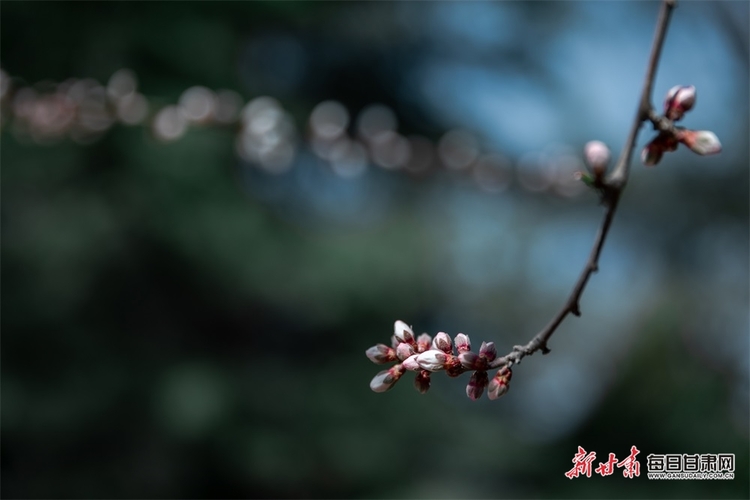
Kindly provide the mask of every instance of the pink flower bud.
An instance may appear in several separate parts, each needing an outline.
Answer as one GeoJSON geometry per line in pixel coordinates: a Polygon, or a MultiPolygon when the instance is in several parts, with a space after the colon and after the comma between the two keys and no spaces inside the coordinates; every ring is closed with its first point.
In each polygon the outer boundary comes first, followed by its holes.
{"type": "Polygon", "coordinates": [[[430,335],[426,333],[422,333],[417,339],[417,352],[420,353],[424,352],[430,348],[431,343],[432,339],[430,335]]]}
{"type": "Polygon", "coordinates": [[[407,324],[400,320],[397,320],[394,325],[394,334],[397,339],[401,342],[411,344],[415,343],[414,335],[412,330],[407,324]]]}
{"type": "Polygon", "coordinates": [[[450,354],[446,354],[447,358],[445,364],[445,368],[446,374],[450,377],[458,377],[466,371],[462,365],[458,357],[450,354]]]}
{"type": "Polygon", "coordinates": [[[450,337],[447,333],[443,332],[439,332],[435,337],[432,345],[433,349],[437,349],[442,351],[446,353],[452,353],[452,342],[450,337]]]}
{"type": "Polygon", "coordinates": [[[413,355],[415,352],[414,348],[410,345],[406,343],[400,343],[396,350],[396,355],[399,360],[403,361],[413,355]]]}
{"type": "Polygon", "coordinates": [[[694,86],[683,86],[680,85],[672,87],[668,92],[664,104],[664,111],[667,118],[674,121],[681,120],[685,112],[690,110],[694,106],[696,98],[696,90],[694,86]]]}
{"type": "Polygon", "coordinates": [[[459,354],[458,358],[461,363],[462,367],[468,370],[472,370],[477,369],[477,363],[480,357],[476,353],[469,351],[459,354]]]}
{"type": "Polygon", "coordinates": [[[417,374],[414,383],[416,389],[422,394],[426,393],[430,387],[430,372],[425,370],[420,370],[417,374]]]}
{"type": "Polygon", "coordinates": [[[664,148],[662,144],[655,139],[649,143],[645,146],[641,154],[641,160],[645,166],[655,166],[659,162],[662,157],[664,152],[664,148]]]}
{"type": "Polygon", "coordinates": [[[488,388],[488,397],[492,400],[497,399],[507,393],[512,375],[511,369],[506,366],[503,366],[492,379],[489,383],[488,388]]]}
{"type": "Polygon", "coordinates": [[[417,362],[421,368],[432,372],[444,369],[447,358],[447,354],[440,350],[432,349],[418,355],[417,362]]]}
{"type": "Polygon", "coordinates": [[[584,156],[586,161],[595,177],[600,178],[604,175],[607,166],[610,160],[611,156],[609,148],[602,141],[589,141],[584,148],[584,156]]]}
{"type": "Polygon", "coordinates": [[[468,351],[471,349],[470,340],[468,336],[460,332],[455,338],[455,344],[457,352],[460,353],[468,351]]]}
{"type": "Polygon", "coordinates": [[[475,371],[472,375],[466,388],[466,392],[468,397],[473,400],[476,400],[480,398],[485,388],[488,384],[488,376],[486,371],[475,371]]]}
{"type": "Polygon", "coordinates": [[[493,342],[482,342],[479,352],[479,356],[485,358],[489,362],[493,361],[497,355],[497,351],[495,347],[493,342]]]}
{"type": "Polygon", "coordinates": [[[683,143],[696,153],[702,155],[708,155],[720,153],[722,149],[721,144],[717,136],[711,131],[680,130],[677,135],[678,140],[683,143]]]}
{"type": "Polygon", "coordinates": [[[388,370],[381,371],[373,378],[370,384],[370,388],[375,392],[384,392],[390,389],[399,379],[403,375],[404,371],[403,367],[399,364],[392,367],[388,370]]]}
{"type": "Polygon", "coordinates": [[[366,355],[373,363],[378,364],[383,364],[392,361],[396,360],[396,352],[391,348],[383,344],[378,344],[371,347],[366,351],[366,355]]]}
{"type": "Polygon", "coordinates": [[[414,354],[403,361],[402,365],[406,370],[411,371],[417,371],[421,369],[417,361],[418,354],[414,354]]]}

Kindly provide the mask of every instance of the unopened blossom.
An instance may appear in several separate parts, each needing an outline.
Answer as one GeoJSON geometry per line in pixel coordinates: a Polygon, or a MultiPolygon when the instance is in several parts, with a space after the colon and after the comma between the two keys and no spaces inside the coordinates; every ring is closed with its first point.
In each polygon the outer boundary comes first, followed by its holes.
{"type": "Polygon", "coordinates": [[[417,361],[418,354],[414,354],[403,361],[402,365],[406,370],[411,371],[417,371],[421,370],[421,368],[417,361]]]}
{"type": "Polygon", "coordinates": [[[597,179],[601,179],[605,172],[611,158],[611,154],[609,148],[603,142],[594,140],[596,141],[589,141],[584,148],[584,155],[586,162],[597,179]]]}
{"type": "Polygon", "coordinates": [[[397,364],[390,368],[390,369],[379,372],[372,380],[369,387],[375,392],[384,392],[392,388],[401,377],[405,371],[405,370],[401,364],[397,364]]]}
{"type": "Polygon", "coordinates": [[[416,360],[421,368],[432,372],[444,369],[448,355],[443,351],[435,349],[432,349],[419,354],[416,360]]]}
{"type": "Polygon", "coordinates": [[[448,353],[445,364],[445,368],[446,374],[450,377],[456,377],[462,374],[466,371],[463,367],[458,357],[448,353]]]}
{"type": "Polygon", "coordinates": [[[458,358],[464,368],[468,370],[486,370],[489,366],[490,362],[496,358],[497,352],[493,342],[483,342],[480,348],[479,354],[470,351],[459,354],[458,358]]]}
{"type": "Polygon", "coordinates": [[[414,344],[415,340],[413,332],[411,328],[404,322],[400,320],[397,320],[394,325],[394,334],[397,339],[401,342],[409,344],[414,344]]]}
{"type": "Polygon", "coordinates": [[[678,85],[673,87],[668,92],[664,104],[664,112],[666,117],[673,121],[677,121],[683,118],[685,112],[690,110],[694,106],[696,99],[696,89],[693,85],[688,86],[678,85]]]}
{"type": "Polygon", "coordinates": [[[396,353],[393,348],[391,348],[383,344],[378,344],[371,347],[366,351],[366,356],[374,363],[378,364],[382,364],[396,360],[396,353]]]}
{"type": "Polygon", "coordinates": [[[721,143],[718,138],[713,132],[709,131],[680,130],[677,134],[677,139],[688,147],[694,152],[701,155],[708,155],[720,153],[722,149],[721,143]]]}
{"type": "Polygon", "coordinates": [[[475,371],[472,375],[466,388],[466,393],[469,398],[473,400],[476,400],[480,398],[485,388],[488,384],[488,376],[486,371],[475,371]]]}
{"type": "Polygon", "coordinates": [[[488,397],[492,400],[497,399],[507,393],[512,375],[511,369],[507,366],[503,366],[490,381],[488,385],[488,397]]]}
{"type": "Polygon", "coordinates": [[[493,361],[497,356],[497,351],[494,342],[482,342],[479,353],[480,358],[485,358],[489,362],[493,361]]]}
{"type": "Polygon", "coordinates": [[[678,140],[672,135],[666,132],[662,132],[646,145],[641,155],[642,162],[647,166],[653,166],[658,163],[665,152],[676,151],[678,144],[678,140]]]}
{"type": "Polygon", "coordinates": [[[439,332],[435,337],[432,344],[432,348],[435,349],[440,350],[446,353],[452,353],[452,342],[450,337],[447,333],[443,332],[439,332]]]}
{"type": "Polygon", "coordinates": [[[430,372],[426,370],[420,370],[416,375],[414,383],[415,387],[420,393],[424,394],[429,390],[430,386],[430,372]]]}
{"type": "Polygon", "coordinates": [[[417,345],[417,350],[416,348],[417,353],[421,353],[429,350],[432,340],[431,336],[427,333],[423,333],[418,337],[416,341],[417,345]]]}
{"type": "Polygon", "coordinates": [[[464,368],[468,370],[472,370],[476,369],[477,363],[479,357],[476,353],[469,351],[463,352],[458,356],[459,360],[464,368]]]}
{"type": "Polygon", "coordinates": [[[406,343],[400,343],[396,350],[396,355],[399,360],[402,361],[416,353],[414,347],[406,343]]]}
{"type": "Polygon", "coordinates": [[[642,163],[646,166],[654,166],[659,163],[663,155],[664,151],[662,147],[652,141],[643,148],[641,155],[641,159],[642,163]]]}
{"type": "Polygon", "coordinates": [[[454,341],[457,352],[460,353],[468,351],[471,349],[470,340],[468,336],[462,333],[460,333],[455,337],[455,341],[454,341]]]}

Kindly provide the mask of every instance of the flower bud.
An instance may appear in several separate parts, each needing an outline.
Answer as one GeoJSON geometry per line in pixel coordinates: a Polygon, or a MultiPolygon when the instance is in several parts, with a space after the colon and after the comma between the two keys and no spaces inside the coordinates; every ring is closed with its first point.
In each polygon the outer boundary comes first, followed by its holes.
{"type": "Polygon", "coordinates": [[[412,371],[417,371],[421,369],[417,361],[417,354],[414,354],[403,361],[402,365],[405,370],[412,371]]]}
{"type": "Polygon", "coordinates": [[[645,166],[655,166],[659,162],[663,155],[664,149],[662,145],[655,139],[648,143],[644,148],[641,154],[641,160],[645,166]]]}
{"type": "Polygon", "coordinates": [[[479,356],[485,358],[489,362],[493,361],[497,355],[497,351],[494,342],[482,342],[479,352],[479,356]]]}
{"type": "Polygon", "coordinates": [[[601,179],[603,176],[609,163],[611,156],[609,148],[602,141],[589,141],[584,148],[584,155],[586,162],[597,179],[601,179]]]}
{"type": "Polygon", "coordinates": [[[468,336],[460,332],[455,338],[454,342],[456,347],[457,352],[460,353],[468,351],[471,349],[470,340],[468,336]]]}
{"type": "Polygon", "coordinates": [[[396,337],[397,336],[393,335],[391,337],[391,347],[395,350],[398,346],[400,342],[396,337]]]}
{"type": "Polygon", "coordinates": [[[396,355],[399,360],[403,361],[414,354],[415,354],[414,348],[410,345],[406,343],[400,343],[396,350],[396,355]]]}
{"type": "Polygon", "coordinates": [[[432,339],[430,335],[426,333],[422,333],[417,339],[417,352],[420,353],[424,352],[430,348],[431,343],[432,339]]]}
{"type": "Polygon", "coordinates": [[[452,353],[452,342],[450,337],[447,333],[443,332],[439,332],[435,337],[432,345],[433,349],[437,349],[442,351],[446,353],[452,353]]]}
{"type": "Polygon", "coordinates": [[[383,344],[378,344],[371,347],[366,351],[366,355],[373,363],[378,364],[383,364],[392,361],[396,360],[396,352],[391,348],[383,344]]]}
{"type": "Polygon", "coordinates": [[[432,372],[442,370],[445,366],[447,358],[447,354],[442,351],[434,349],[432,349],[419,354],[416,360],[421,368],[432,372]]]}
{"type": "Polygon", "coordinates": [[[664,104],[664,111],[667,118],[674,121],[679,121],[683,116],[685,112],[690,110],[694,106],[696,98],[696,90],[694,86],[683,86],[679,85],[672,87],[668,92],[664,104]]]}
{"type": "Polygon", "coordinates": [[[381,371],[373,378],[370,384],[370,389],[377,393],[388,391],[397,382],[404,372],[402,365],[396,365],[387,370],[381,371]]]}
{"type": "Polygon", "coordinates": [[[488,384],[488,376],[486,371],[475,371],[472,375],[466,388],[466,393],[469,398],[473,400],[476,400],[480,398],[485,388],[488,384]]]}
{"type": "Polygon", "coordinates": [[[458,377],[466,371],[462,365],[458,357],[451,354],[446,354],[447,358],[444,365],[446,373],[449,377],[458,377]]]}
{"type": "Polygon", "coordinates": [[[721,144],[717,136],[711,131],[680,130],[677,135],[678,140],[683,143],[696,153],[702,155],[708,155],[720,153],[722,149],[721,144]]]}
{"type": "Polygon", "coordinates": [[[468,370],[472,370],[477,369],[477,363],[480,357],[476,353],[469,351],[459,354],[458,358],[461,363],[462,367],[468,370]]]}
{"type": "Polygon", "coordinates": [[[404,342],[410,344],[415,343],[414,335],[412,329],[404,322],[400,320],[397,320],[394,325],[394,335],[400,342],[404,342]]]}
{"type": "Polygon", "coordinates": [[[416,389],[422,394],[426,393],[430,387],[430,372],[425,370],[420,370],[417,374],[414,383],[416,389]]]}
{"type": "Polygon", "coordinates": [[[492,379],[489,383],[488,388],[488,397],[492,400],[497,399],[507,393],[512,375],[511,369],[507,366],[503,366],[492,379]]]}

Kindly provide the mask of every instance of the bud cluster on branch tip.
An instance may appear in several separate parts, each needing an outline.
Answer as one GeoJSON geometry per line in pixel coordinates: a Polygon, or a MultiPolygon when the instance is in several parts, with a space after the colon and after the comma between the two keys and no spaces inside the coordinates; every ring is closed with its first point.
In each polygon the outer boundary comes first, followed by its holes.
{"type": "Polygon", "coordinates": [[[425,393],[429,390],[431,373],[445,371],[448,376],[455,377],[469,371],[474,371],[466,388],[466,395],[473,400],[479,399],[487,387],[490,399],[496,399],[507,392],[511,371],[507,366],[503,366],[495,377],[490,381],[487,373],[497,358],[497,351],[493,342],[483,342],[478,353],[471,351],[470,338],[461,332],[453,340],[446,332],[440,332],[433,338],[425,333],[416,338],[411,328],[401,320],[394,323],[394,334],[392,338],[392,348],[382,344],[378,344],[366,350],[367,357],[376,364],[382,364],[394,361],[398,363],[389,369],[380,372],[371,380],[370,387],[375,392],[384,392],[393,387],[406,371],[416,372],[415,387],[420,393],[425,393]]]}
{"type": "MultiPolygon", "coordinates": [[[[641,160],[647,166],[654,166],[659,162],[665,152],[675,151],[680,143],[684,144],[695,153],[702,155],[709,155],[721,152],[721,144],[717,136],[712,131],[697,131],[686,129],[682,127],[674,127],[673,130],[662,131],[646,145],[641,154],[641,160]]],[[[696,99],[696,90],[694,86],[678,86],[669,89],[664,104],[664,116],[673,122],[681,120],[686,112],[694,107],[696,99]]]]}

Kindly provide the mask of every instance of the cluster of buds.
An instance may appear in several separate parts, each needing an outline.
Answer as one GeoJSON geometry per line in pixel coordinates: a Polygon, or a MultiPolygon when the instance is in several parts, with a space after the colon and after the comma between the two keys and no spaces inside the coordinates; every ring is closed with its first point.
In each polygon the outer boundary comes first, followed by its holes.
{"type": "Polygon", "coordinates": [[[426,333],[415,338],[413,331],[407,324],[400,320],[395,322],[391,345],[378,344],[366,350],[366,355],[371,361],[377,364],[396,362],[394,366],[377,374],[370,383],[370,388],[375,392],[386,392],[408,371],[416,372],[415,387],[421,393],[426,393],[430,386],[430,377],[433,372],[444,371],[451,377],[456,377],[467,371],[474,371],[466,388],[467,396],[473,400],[479,399],[486,388],[489,398],[495,400],[507,392],[512,374],[510,367],[502,363],[492,342],[483,342],[478,353],[472,352],[469,337],[461,332],[452,340],[448,333],[440,332],[433,338],[426,333]],[[490,380],[486,371],[500,367],[496,375],[490,380]]]}
{"type": "MultiPolygon", "coordinates": [[[[682,127],[670,127],[670,130],[663,130],[644,147],[641,156],[642,162],[647,166],[654,166],[659,162],[665,152],[675,151],[680,143],[684,144],[694,152],[701,155],[718,154],[721,150],[721,144],[716,135],[710,131],[697,131],[686,129],[682,127]]],[[[664,117],[672,122],[680,121],[686,112],[692,109],[696,101],[696,90],[694,86],[683,86],[679,85],[671,88],[667,94],[664,104],[664,117]]]]}

